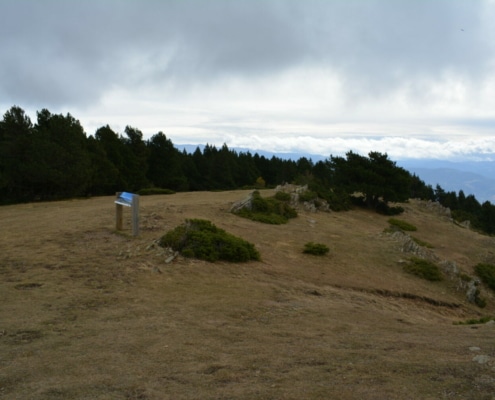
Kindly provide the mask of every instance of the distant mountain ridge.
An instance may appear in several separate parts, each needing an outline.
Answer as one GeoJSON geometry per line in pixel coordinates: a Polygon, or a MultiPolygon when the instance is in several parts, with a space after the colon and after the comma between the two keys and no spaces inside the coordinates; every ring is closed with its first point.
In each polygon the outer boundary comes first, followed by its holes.
{"type": "MultiPolygon", "coordinates": [[[[394,160],[397,164],[410,172],[415,174],[427,184],[435,188],[437,184],[447,191],[453,191],[457,193],[461,190],[467,195],[473,194],[480,203],[488,201],[495,205],[495,161],[453,161],[433,159],[405,159],[401,160],[394,160]]],[[[283,159],[288,159],[297,160],[303,157],[310,159],[315,163],[331,157],[300,152],[280,153],[261,150],[255,150],[244,148],[231,148],[238,152],[248,152],[269,158],[274,156],[283,159]]],[[[189,153],[192,153],[199,147],[202,152],[205,145],[196,145],[184,144],[186,145],[175,145],[180,151],[184,150],[189,153]]]]}
{"type": "Polygon", "coordinates": [[[465,195],[473,194],[480,203],[488,201],[495,205],[495,162],[485,161],[476,162],[468,161],[455,162],[440,160],[403,160],[397,161],[397,165],[401,166],[407,170],[417,175],[426,183],[435,187],[438,183],[445,191],[455,191],[457,194],[461,189],[465,195]]]}

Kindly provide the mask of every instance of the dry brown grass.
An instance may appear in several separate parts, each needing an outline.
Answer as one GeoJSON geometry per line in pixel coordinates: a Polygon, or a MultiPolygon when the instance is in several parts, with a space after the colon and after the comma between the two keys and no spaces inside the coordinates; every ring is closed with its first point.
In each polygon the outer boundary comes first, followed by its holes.
{"type": "MultiPolygon", "coordinates": [[[[141,198],[141,235],[136,238],[130,237],[130,216],[126,214],[127,232],[114,232],[115,217],[112,197],[0,207],[0,398],[11,399],[445,399],[493,399],[495,391],[495,326],[455,326],[452,322],[495,313],[495,299],[484,290],[489,304],[483,311],[467,303],[452,281],[431,283],[404,273],[398,261],[407,257],[390,237],[383,234],[388,218],[364,211],[308,214],[301,212],[299,217],[283,226],[263,225],[229,214],[229,205],[247,195],[245,191],[213,193],[189,193],[141,198]],[[161,250],[152,242],[188,218],[204,218],[231,233],[256,244],[264,261],[244,264],[210,263],[178,258],[168,265],[161,250]],[[331,250],[324,258],[302,254],[303,244],[310,241],[326,244],[331,250]],[[492,357],[486,364],[472,361],[478,354],[492,357]]],[[[438,257],[456,262],[463,271],[470,274],[475,263],[494,261],[494,240],[459,227],[425,210],[413,200],[401,218],[419,227],[413,235],[433,245],[438,257]]]]}

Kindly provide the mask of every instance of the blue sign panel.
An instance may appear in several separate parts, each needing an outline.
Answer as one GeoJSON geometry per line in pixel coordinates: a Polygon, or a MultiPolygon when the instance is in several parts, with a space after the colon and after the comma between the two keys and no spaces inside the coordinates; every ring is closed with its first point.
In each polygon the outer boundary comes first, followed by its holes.
{"type": "Polygon", "coordinates": [[[124,206],[131,207],[133,202],[133,196],[135,196],[131,193],[126,192],[122,192],[114,203],[122,205],[124,206]]]}

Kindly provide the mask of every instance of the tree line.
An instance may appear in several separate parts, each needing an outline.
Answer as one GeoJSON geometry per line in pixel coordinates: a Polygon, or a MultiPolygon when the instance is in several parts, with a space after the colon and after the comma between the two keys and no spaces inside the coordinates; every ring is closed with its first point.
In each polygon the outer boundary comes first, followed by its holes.
{"type": "Polygon", "coordinates": [[[495,233],[495,207],[488,202],[480,204],[473,195],[465,196],[463,192],[445,192],[439,185],[434,189],[419,178],[398,166],[384,154],[372,151],[366,157],[349,151],[345,157],[331,157],[316,163],[304,157],[297,160],[284,159],[274,156],[270,158],[249,152],[238,152],[224,145],[219,148],[208,144],[201,150],[198,146],[193,153],[178,150],[162,131],[145,140],[141,131],[128,125],[122,134],[115,132],[108,125],[98,128],[93,135],[87,135],[79,121],[70,114],[53,114],[46,109],[36,112],[37,119],[34,124],[22,108],[13,105],[4,115],[0,123],[0,204],[62,199],[86,196],[110,195],[118,191],[138,192],[147,188],[159,188],[177,191],[226,190],[256,187],[273,187],[284,182],[305,184],[321,198],[326,199],[334,210],[348,209],[353,203],[372,208],[385,213],[394,212],[387,204],[414,198],[436,201],[451,209],[455,218],[471,220],[473,226],[490,234],[495,233]]]}

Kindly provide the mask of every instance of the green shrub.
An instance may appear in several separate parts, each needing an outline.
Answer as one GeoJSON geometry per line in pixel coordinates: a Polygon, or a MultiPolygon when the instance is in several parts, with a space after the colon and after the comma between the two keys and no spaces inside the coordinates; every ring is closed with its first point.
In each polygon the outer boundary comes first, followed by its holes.
{"type": "Polygon", "coordinates": [[[475,215],[467,211],[458,209],[456,210],[452,210],[451,213],[452,218],[457,222],[460,223],[467,221],[470,221],[472,225],[476,225],[478,221],[478,217],[475,215]]]}
{"type": "Polygon", "coordinates": [[[254,221],[270,224],[283,224],[287,223],[289,219],[297,217],[297,211],[287,203],[289,201],[283,201],[276,198],[276,196],[266,198],[262,198],[258,191],[253,191],[252,198],[251,209],[244,208],[236,212],[236,215],[253,220],[254,221]]]}
{"type": "Polygon", "coordinates": [[[350,197],[347,192],[342,189],[336,188],[332,189],[327,185],[322,184],[317,181],[311,181],[308,186],[311,191],[316,193],[320,199],[326,200],[331,210],[336,211],[346,211],[350,209],[351,205],[350,197]]]}
{"type": "Polygon", "coordinates": [[[379,202],[377,206],[376,207],[376,211],[381,214],[385,215],[389,215],[389,216],[402,214],[405,211],[403,207],[399,206],[391,206],[384,202],[379,202]]]}
{"type": "Polygon", "coordinates": [[[172,190],[168,189],[158,188],[146,188],[138,190],[138,194],[143,196],[150,195],[164,195],[175,194],[176,192],[172,190]]]}
{"type": "Polygon", "coordinates": [[[254,245],[240,238],[234,236],[217,227],[209,221],[198,219],[189,219],[183,224],[168,232],[159,240],[162,247],[170,247],[174,250],[179,251],[184,257],[196,258],[212,262],[219,260],[234,262],[243,262],[253,260],[260,260],[260,253],[255,249],[254,245]]]}
{"type": "Polygon", "coordinates": [[[442,276],[439,267],[435,264],[429,261],[414,257],[410,259],[408,264],[404,266],[404,270],[409,273],[430,281],[438,281],[442,280],[442,276]]]}
{"type": "Polygon", "coordinates": [[[483,283],[484,283],[490,288],[495,291],[495,265],[484,263],[480,263],[476,265],[474,269],[476,274],[479,276],[483,283]]]}
{"type": "Polygon", "coordinates": [[[277,214],[271,213],[253,212],[246,209],[242,209],[236,213],[236,215],[258,222],[275,225],[279,225],[287,223],[288,219],[285,217],[277,214]]]}
{"type": "Polygon", "coordinates": [[[481,297],[481,293],[479,288],[477,288],[474,295],[474,301],[477,306],[481,308],[487,307],[486,306],[487,302],[485,301],[487,300],[481,297]]]}
{"type": "Polygon", "coordinates": [[[434,246],[422,240],[415,237],[411,237],[412,240],[419,245],[428,248],[434,248],[434,246]]]}
{"type": "Polygon", "coordinates": [[[279,191],[277,192],[276,192],[275,196],[274,196],[276,200],[282,201],[285,202],[289,202],[291,199],[291,194],[286,192],[279,191]]]}
{"type": "Polygon", "coordinates": [[[466,282],[470,282],[473,278],[470,276],[464,273],[460,273],[458,276],[462,281],[466,282]]]}
{"type": "Polygon", "coordinates": [[[329,249],[326,245],[318,243],[309,242],[304,245],[303,253],[307,254],[318,255],[324,255],[328,253],[329,249]]]}
{"type": "Polygon", "coordinates": [[[467,325],[480,324],[484,324],[490,321],[495,321],[495,317],[489,316],[485,316],[478,319],[469,319],[465,321],[456,322],[453,324],[458,325],[467,325]]]}
{"type": "Polygon", "coordinates": [[[391,225],[400,229],[404,231],[416,231],[417,229],[417,227],[405,221],[394,218],[390,218],[388,221],[390,225],[391,225]]]}
{"type": "Polygon", "coordinates": [[[318,194],[316,192],[309,190],[307,190],[299,194],[299,201],[304,202],[306,202],[314,200],[318,197],[318,194]]]}

